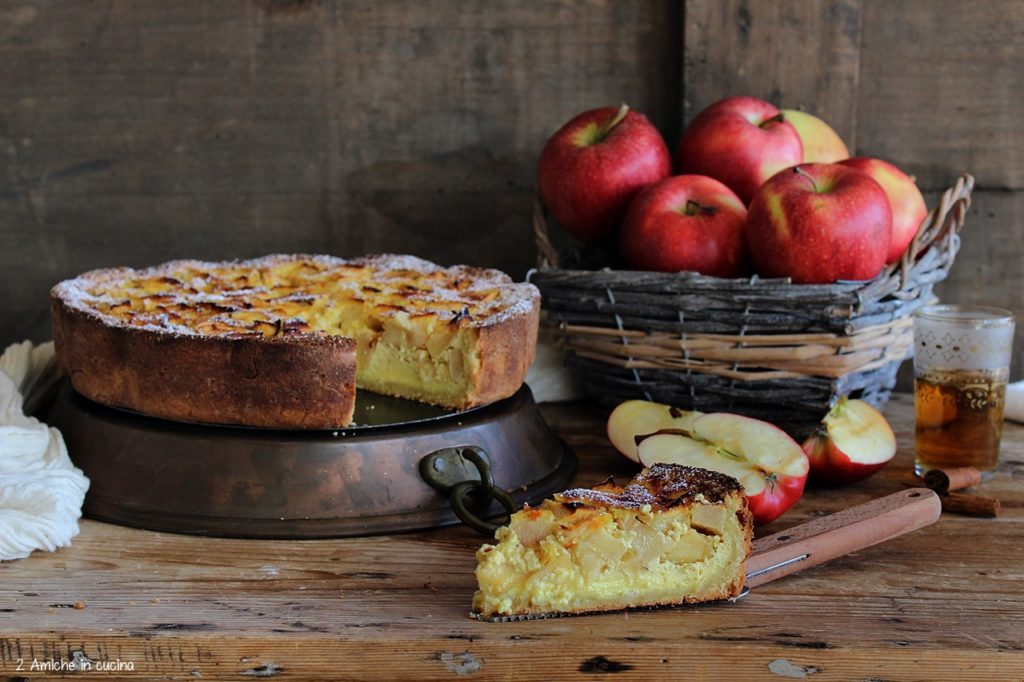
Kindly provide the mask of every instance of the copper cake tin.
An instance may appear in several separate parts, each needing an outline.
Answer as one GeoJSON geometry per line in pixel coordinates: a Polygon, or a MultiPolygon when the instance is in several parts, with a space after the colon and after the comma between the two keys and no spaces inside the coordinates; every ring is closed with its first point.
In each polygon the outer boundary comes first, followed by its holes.
{"type": "MultiPolygon", "coordinates": [[[[545,423],[527,385],[505,400],[467,411],[452,411],[361,391],[356,399],[356,426],[330,431],[269,430],[172,422],[102,406],[79,395],[65,381],[44,418],[63,433],[73,461],[92,480],[83,511],[90,518],[153,530],[227,537],[278,538],[314,538],[370,535],[433,528],[459,523],[447,498],[421,479],[419,461],[442,449],[472,446],[485,453],[496,485],[508,490],[517,504],[537,501],[565,488],[577,469],[575,456],[545,423]]],[[[495,502],[492,513],[502,510],[495,502]]]]}

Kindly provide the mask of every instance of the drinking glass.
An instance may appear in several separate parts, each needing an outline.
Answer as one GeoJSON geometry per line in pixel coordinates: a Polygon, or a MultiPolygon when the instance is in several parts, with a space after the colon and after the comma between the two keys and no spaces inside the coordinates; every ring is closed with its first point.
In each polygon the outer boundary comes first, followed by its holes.
{"type": "Polygon", "coordinates": [[[913,316],[915,352],[914,357],[915,383],[915,472],[920,475],[933,468],[972,467],[982,470],[992,470],[997,465],[1015,322],[1013,313],[997,308],[961,305],[933,305],[919,309],[913,316]]]}

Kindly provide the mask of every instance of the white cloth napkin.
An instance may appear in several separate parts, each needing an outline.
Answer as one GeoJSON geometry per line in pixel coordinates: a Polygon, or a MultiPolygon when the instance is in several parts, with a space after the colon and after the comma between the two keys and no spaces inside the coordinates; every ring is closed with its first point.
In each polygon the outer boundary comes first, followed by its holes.
{"type": "Polygon", "coordinates": [[[1024,423],[1024,381],[1019,381],[1008,385],[1006,393],[1004,412],[1005,419],[1024,423]]]}
{"type": "Polygon", "coordinates": [[[37,549],[53,550],[67,545],[79,531],[78,522],[89,481],[72,463],[60,432],[23,413],[25,398],[43,391],[59,378],[52,342],[35,347],[27,341],[9,346],[0,357],[0,561],[24,558],[37,549]]]}

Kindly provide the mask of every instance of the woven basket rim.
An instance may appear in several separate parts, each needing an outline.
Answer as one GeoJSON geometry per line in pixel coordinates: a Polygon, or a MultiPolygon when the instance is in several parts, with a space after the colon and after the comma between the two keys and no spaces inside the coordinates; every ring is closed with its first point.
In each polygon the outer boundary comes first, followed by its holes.
{"type": "Polygon", "coordinates": [[[529,280],[561,273],[577,275],[629,274],[647,281],[669,284],[683,282],[692,285],[713,288],[755,289],[759,287],[774,287],[782,285],[812,295],[817,293],[841,296],[848,293],[856,294],[880,287],[898,273],[901,286],[896,291],[904,289],[912,274],[914,264],[928,251],[953,234],[960,234],[966,213],[970,206],[975,180],[969,173],[963,173],[941,196],[938,204],[929,211],[908,247],[899,260],[887,266],[874,278],[862,281],[840,281],[829,284],[811,284],[793,283],[790,278],[766,278],[755,274],[749,277],[724,278],[702,275],[693,271],[673,272],[661,272],[637,270],[616,270],[607,267],[595,270],[562,268],[558,264],[560,259],[549,238],[547,211],[538,195],[535,200],[534,215],[534,233],[538,254],[538,265],[527,274],[529,280]]]}

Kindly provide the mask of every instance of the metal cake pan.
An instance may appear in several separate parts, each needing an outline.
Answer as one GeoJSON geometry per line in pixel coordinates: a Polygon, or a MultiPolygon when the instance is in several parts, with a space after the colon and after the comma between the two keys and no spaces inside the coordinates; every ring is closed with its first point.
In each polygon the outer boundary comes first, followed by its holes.
{"type": "Polygon", "coordinates": [[[443,448],[474,446],[485,451],[496,484],[509,491],[516,503],[535,502],[565,488],[577,469],[575,456],[554,434],[543,419],[527,385],[507,399],[462,413],[360,391],[356,411],[357,426],[331,431],[281,431],[172,422],[102,406],[79,395],[65,381],[44,418],[62,432],[73,460],[91,480],[83,514],[98,520],[161,531],[229,537],[268,538],[318,538],[372,535],[435,528],[459,523],[447,498],[430,487],[419,475],[419,460],[443,448]]]}

